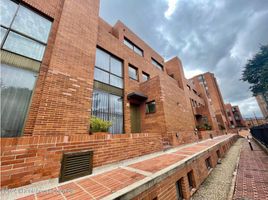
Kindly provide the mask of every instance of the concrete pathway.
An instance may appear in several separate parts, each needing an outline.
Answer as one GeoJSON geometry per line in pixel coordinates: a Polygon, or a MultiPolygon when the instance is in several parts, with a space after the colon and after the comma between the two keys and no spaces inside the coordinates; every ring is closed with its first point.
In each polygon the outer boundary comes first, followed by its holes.
{"type": "MultiPolygon", "coordinates": [[[[20,197],[25,200],[42,199],[54,199],[52,200],[67,199],[88,199],[86,200],[95,199],[115,199],[119,196],[127,193],[151,180],[164,178],[169,171],[174,169],[179,166],[192,159],[216,145],[234,136],[232,135],[225,135],[216,137],[212,140],[210,139],[200,142],[174,148],[164,152],[160,152],[151,156],[146,156],[139,160],[132,159],[132,161],[123,164],[115,168],[108,168],[100,173],[99,174],[95,174],[77,179],[51,187],[49,190],[40,192],[40,190],[29,196],[29,189],[32,189],[31,186],[24,188],[17,188],[16,192],[20,189],[27,189],[19,197],[14,195],[12,199],[16,199],[20,197]]],[[[7,195],[4,199],[10,199],[7,195]]]]}
{"type": "Polygon", "coordinates": [[[255,151],[251,151],[248,143],[246,139],[243,139],[243,145],[239,162],[236,182],[235,191],[233,198],[235,200],[243,200],[241,199],[250,200],[268,200],[268,156],[252,139],[253,150],[255,151]]]}
{"type": "Polygon", "coordinates": [[[233,177],[233,173],[235,170],[244,139],[238,139],[238,141],[232,145],[232,146],[222,159],[220,164],[217,165],[206,180],[203,183],[197,191],[193,196],[192,199],[195,200],[227,200],[230,192],[230,190],[232,183],[233,177]]]}

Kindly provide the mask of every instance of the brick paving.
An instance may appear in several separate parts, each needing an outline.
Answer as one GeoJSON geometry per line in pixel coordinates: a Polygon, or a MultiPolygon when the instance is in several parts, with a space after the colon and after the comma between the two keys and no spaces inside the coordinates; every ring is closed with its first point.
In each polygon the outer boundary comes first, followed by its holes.
{"type": "Polygon", "coordinates": [[[161,155],[151,158],[123,167],[124,166],[99,174],[86,177],[71,181],[65,184],[60,184],[58,187],[54,188],[49,192],[42,192],[25,197],[19,198],[21,200],[32,200],[57,199],[69,199],[67,200],[77,199],[81,200],[85,199],[101,199],[137,182],[144,179],[151,174],[153,174],[183,160],[184,159],[211,147],[215,144],[220,142],[232,136],[230,135],[225,135],[212,139],[214,140],[207,140],[200,143],[196,143],[182,147],[178,150],[173,152],[166,152],[161,155]]]}
{"type": "Polygon", "coordinates": [[[255,151],[251,151],[248,143],[246,139],[244,139],[239,162],[237,176],[236,181],[235,192],[233,198],[235,200],[241,199],[260,200],[268,200],[268,156],[252,139],[253,149],[255,151]]]}

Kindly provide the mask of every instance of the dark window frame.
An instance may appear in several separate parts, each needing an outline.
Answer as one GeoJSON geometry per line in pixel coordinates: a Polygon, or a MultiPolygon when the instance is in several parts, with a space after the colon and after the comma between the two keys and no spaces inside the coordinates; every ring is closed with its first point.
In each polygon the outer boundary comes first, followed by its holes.
{"type": "Polygon", "coordinates": [[[142,81],[145,82],[149,80],[150,80],[150,75],[147,73],[143,71],[142,72],[142,81]],[[144,80],[145,75],[147,78],[147,80],[144,80]]]}
{"type": "Polygon", "coordinates": [[[95,78],[94,76],[94,81],[97,81],[113,87],[115,87],[123,90],[124,88],[124,64],[123,60],[115,56],[106,50],[98,46],[97,46],[96,50],[98,49],[108,54],[109,56],[109,71],[102,68],[98,66],[96,66],[96,61],[94,66],[99,70],[103,71],[109,74],[109,84],[105,83],[95,79],[95,78]],[[115,59],[121,62],[122,64],[122,76],[120,76],[111,72],[111,58],[115,59]],[[110,75],[116,76],[117,77],[121,79],[122,79],[122,88],[112,85],[110,85],[110,75]]]}
{"type": "Polygon", "coordinates": [[[139,55],[143,57],[144,57],[144,53],[143,49],[142,49],[139,47],[126,37],[124,35],[124,42],[123,40],[124,45],[125,45],[129,48],[134,52],[139,55]],[[141,52],[141,55],[136,51],[134,50],[137,49],[141,52]],[[133,47],[131,48],[129,47],[126,43],[127,43],[133,47]]]}
{"type": "Polygon", "coordinates": [[[157,61],[157,60],[152,57],[151,58],[151,62],[156,68],[161,70],[164,71],[164,66],[157,61]]]}
{"type": "Polygon", "coordinates": [[[182,186],[183,182],[183,178],[180,178],[176,183],[176,188],[177,200],[183,200],[184,198],[184,196],[182,186]]]}
{"type": "Polygon", "coordinates": [[[210,155],[209,157],[205,159],[205,163],[208,170],[212,169],[211,160],[210,155]]]}
{"type": "Polygon", "coordinates": [[[45,48],[46,49],[48,41],[47,39],[47,43],[45,43],[39,40],[21,32],[11,28],[15,19],[16,15],[17,16],[19,9],[21,6],[26,8],[27,9],[44,18],[51,22],[51,27],[48,36],[48,40],[51,33],[54,19],[42,13],[38,10],[37,9],[26,4],[20,1],[16,0],[9,0],[12,1],[14,3],[18,5],[18,6],[9,26],[8,27],[4,25],[1,24],[0,27],[6,29],[6,32],[0,45],[1,49],[2,50],[19,55],[24,57],[35,61],[42,62],[43,57],[41,60],[39,60],[35,59],[15,52],[13,52],[3,48],[8,36],[10,32],[12,32],[26,38],[38,43],[44,46],[45,48]]]}
{"type": "Polygon", "coordinates": [[[139,82],[139,75],[138,68],[134,66],[131,64],[129,64],[128,67],[128,75],[130,79],[134,80],[139,82]],[[134,69],[136,73],[136,79],[130,76],[129,70],[130,68],[134,69]]]}
{"type": "Polygon", "coordinates": [[[189,171],[187,174],[187,178],[189,185],[190,192],[193,188],[197,187],[195,185],[194,175],[193,170],[189,171]]]}
{"type": "Polygon", "coordinates": [[[153,101],[146,102],[145,108],[146,110],[146,114],[152,114],[156,113],[156,104],[155,100],[151,100],[153,101]],[[154,109],[155,110],[151,111],[149,105],[153,103],[154,105],[154,109]]]}

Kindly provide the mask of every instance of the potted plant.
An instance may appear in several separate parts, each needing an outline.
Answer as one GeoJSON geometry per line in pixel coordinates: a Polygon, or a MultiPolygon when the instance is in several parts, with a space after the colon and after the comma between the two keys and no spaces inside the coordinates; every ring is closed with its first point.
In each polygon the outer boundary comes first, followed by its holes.
{"type": "Polygon", "coordinates": [[[108,132],[109,128],[112,124],[110,121],[107,121],[94,116],[92,116],[90,120],[90,132],[93,133],[103,133],[101,134],[105,133],[106,134],[108,132]]]}
{"type": "Polygon", "coordinates": [[[201,125],[197,125],[196,127],[198,131],[205,131],[206,130],[205,126],[201,125]]]}
{"type": "Polygon", "coordinates": [[[204,126],[206,130],[212,130],[212,126],[206,123],[205,122],[204,126]]]}

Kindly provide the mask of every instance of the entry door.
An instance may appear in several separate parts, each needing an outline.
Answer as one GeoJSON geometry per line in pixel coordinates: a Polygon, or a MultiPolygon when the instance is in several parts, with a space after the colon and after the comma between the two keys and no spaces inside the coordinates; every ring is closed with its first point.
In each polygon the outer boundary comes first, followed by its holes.
{"type": "Polygon", "coordinates": [[[140,109],[139,105],[131,104],[130,103],[131,117],[131,132],[134,133],[140,133],[141,131],[141,121],[140,123],[141,118],[140,113],[140,109]]]}

